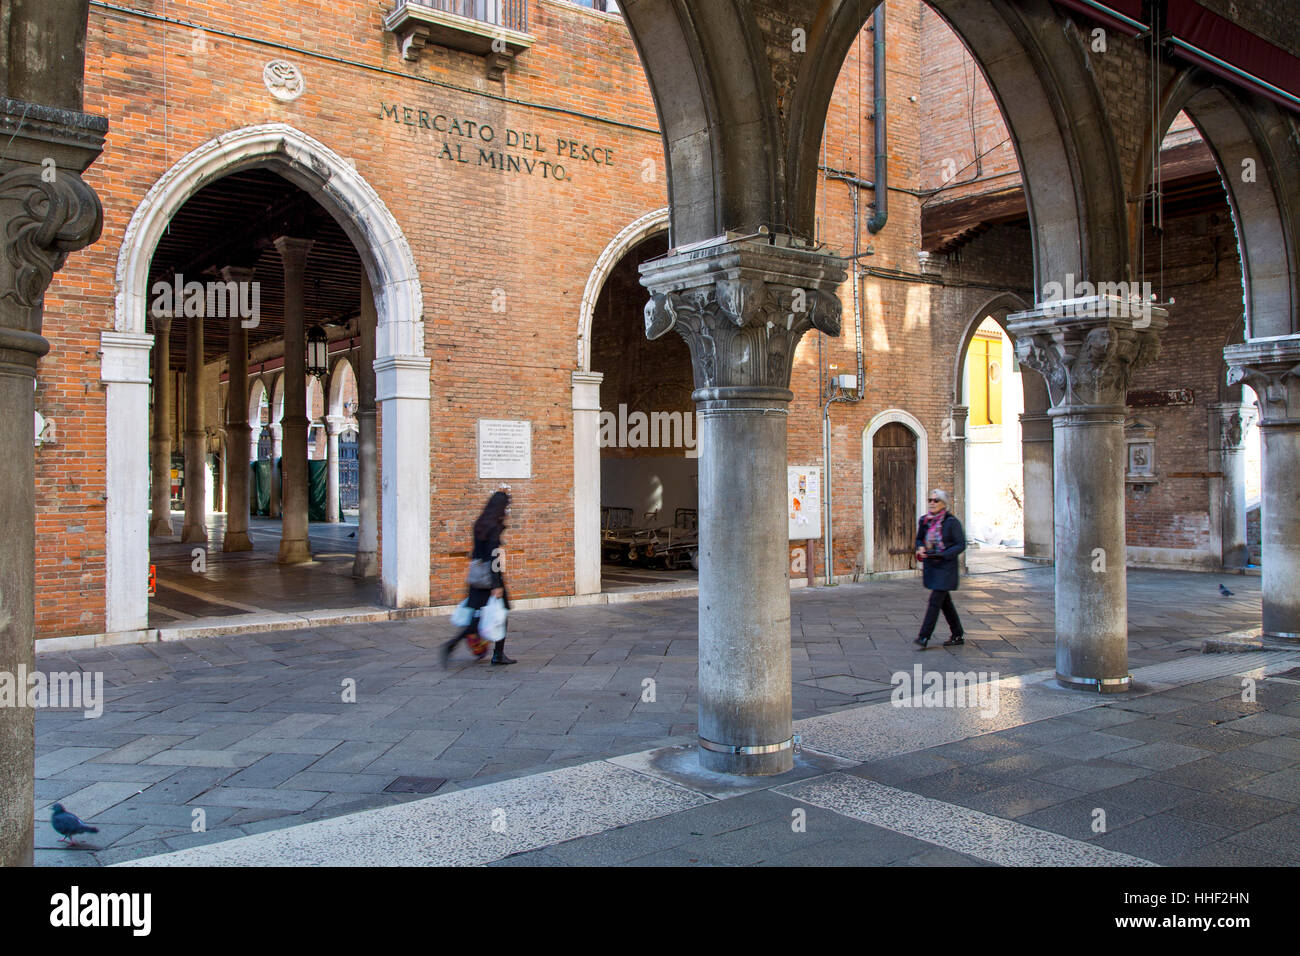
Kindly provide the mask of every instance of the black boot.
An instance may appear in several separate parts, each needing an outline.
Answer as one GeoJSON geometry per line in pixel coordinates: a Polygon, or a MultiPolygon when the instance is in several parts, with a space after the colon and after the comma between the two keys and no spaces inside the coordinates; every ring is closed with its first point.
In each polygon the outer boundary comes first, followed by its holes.
{"type": "Polygon", "coordinates": [[[516,663],[515,659],[508,658],[505,654],[504,650],[505,644],[505,637],[495,643],[493,655],[490,662],[494,665],[507,665],[516,663]]]}

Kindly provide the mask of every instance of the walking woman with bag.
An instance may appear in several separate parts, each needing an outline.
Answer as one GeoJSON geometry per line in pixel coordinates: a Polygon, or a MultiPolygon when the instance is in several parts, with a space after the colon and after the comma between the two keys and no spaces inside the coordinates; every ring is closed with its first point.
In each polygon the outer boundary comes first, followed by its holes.
{"type": "MultiPolygon", "coordinates": [[[[500,598],[508,610],[509,603],[502,571],[502,558],[501,536],[505,528],[510,499],[506,491],[497,491],[491,496],[474,525],[470,567],[467,580],[468,594],[465,605],[475,612],[480,612],[492,598],[500,598]]],[[[479,614],[475,613],[459,634],[443,646],[442,662],[445,669],[457,643],[464,638],[476,655],[481,657],[486,651],[486,643],[479,638],[479,614]]],[[[505,634],[496,642],[491,663],[495,665],[507,665],[517,662],[505,655],[505,634]]]]}
{"type": "Polygon", "coordinates": [[[959,565],[957,556],[966,549],[966,542],[960,521],[950,512],[951,500],[948,494],[940,489],[934,489],[928,497],[928,513],[920,517],[916,539],[916,560],[923,565],[923,585],[932,592],[919,635],[914,642],[924,650],[934,630],[941,610],[951,630],[951,638],[944,642],[944,646],[964,645],[963,629],[950,593],[959,587],[959,565]]]}

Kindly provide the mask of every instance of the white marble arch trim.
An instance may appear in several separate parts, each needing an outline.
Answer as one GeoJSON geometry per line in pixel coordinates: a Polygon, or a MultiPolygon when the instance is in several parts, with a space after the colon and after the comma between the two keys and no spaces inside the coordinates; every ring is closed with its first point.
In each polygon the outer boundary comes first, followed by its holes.
{"type": "Polygon", "coordinates": [[[578,331],[578,341],[577,372],[590,372],[591,336],[597,300],[606,281],[621,258],[639,243],[652,236],[668,230],[669,218],[669,209],[664,207],[641,216],[623,228],[606,247],[602,252],[589,275],[581,301],[578,331]]]}
{"type": "Polygon", "coordinates": [[[863,489],[862,505],[863,509],[863,565],[865,573],[874,573],[874,480],[873,465],[874,435],[885,425],[896,422],[905,425],[917,437],[916,502],[919,516],[928,493],[928,434],[921,422],[911,414],[900,409],[889,409],[874,416],[863,431],[862,459],[863,489]]]}
{"type": "MultiPolygon", "coordinates": [[[[224,176],[247,169],[268,168],[304,190],[331,213],[353,243],[371,282],[377,314],[376,359],[404,365],[413,361],[425,368],[422,290],[414,255],[394,216],[353,164],[320,142],[287,124],[273,123],[233,129],[197,147],[160,176],[138,204],[123,235],[116,266],[114,332],[143,335],[150,296],[148,272],[156,247],[170,220],[200,188],[224,176]]],[[[106,564],[111,567],[132,569],[148,562],[147,513],[120,515],[112,513],[130,502],[148,499],[148,469],[128,467],[126,476],[107,475],[110,487],[122,486],[119,494],[107,502],[106,564]]],[[[428,469],[428,402],[387,418],[402,422],[401,431],[386,429],[386,438],[402,461],[401,475],[428,469]],[[406,460],[423,446],[426,455],[418,464],[406,460]]],[[[385,593],[402,595],[402,607],[426,601],[429,559],[426,546],[423,555],[403,550],[404,567],[383,565],[385,593]],[[424,579],[424,588],[408,583],[424,579]]],[[[124,589],[107,589],[105,617],[123,629],[144,625],[141,612],[148,579],[143,575],[128,599],[124,589]]],[[[132,421],[117,420],[127,403],[109,401],[105,437],[111,444],[124,429],[147,430],[147,414],[132,421]]],[[[431,502],[405,489],[403,522],[427,526],[431,502]]],[[[278,381],[271,392],[284,392],[278,381]]]]}

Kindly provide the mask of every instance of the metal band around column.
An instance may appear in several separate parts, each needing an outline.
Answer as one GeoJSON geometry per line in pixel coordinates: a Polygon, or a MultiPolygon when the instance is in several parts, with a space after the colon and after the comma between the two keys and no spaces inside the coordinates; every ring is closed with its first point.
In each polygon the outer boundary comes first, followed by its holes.
{"type": "Polygon", "coordinates": [[[1111,678],[1101,679],[1077,677],[1070,677],[1057,672],[1056,679],[1060,682],[1068,685],[1094,689],[1103,692],[1126,689],[1132,686],[1132,678],[1130,674],[1120,678],[1111,678]]]}
{"type": "Polygon", "coordinates": [[[790,738],[777,744],[745,746],[727,745],[714,742],[702,737],[698,738],[699,744],[702,748],[714,752],[737,755],[756,755],[774,753],[790,749],[799,750],[801,741],[800,735],[795,735],[790,738]]]}

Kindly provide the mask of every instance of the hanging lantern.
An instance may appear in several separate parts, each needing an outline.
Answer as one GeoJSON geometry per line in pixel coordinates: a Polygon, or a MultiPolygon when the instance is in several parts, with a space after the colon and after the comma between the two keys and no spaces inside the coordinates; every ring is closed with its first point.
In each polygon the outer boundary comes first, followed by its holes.
{"type": "Polygon", "coordinates": [[[306,335],[306,372],[308,376],[323,377],[327,371],[327,351],[328,341],[325,331],[319,326],[315,326],[306,335]]]}

